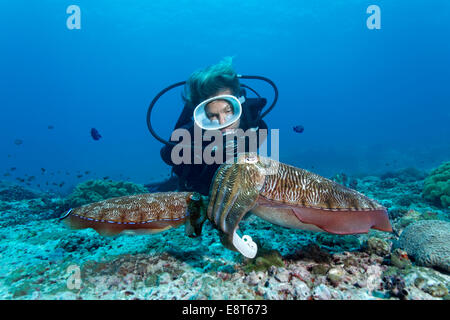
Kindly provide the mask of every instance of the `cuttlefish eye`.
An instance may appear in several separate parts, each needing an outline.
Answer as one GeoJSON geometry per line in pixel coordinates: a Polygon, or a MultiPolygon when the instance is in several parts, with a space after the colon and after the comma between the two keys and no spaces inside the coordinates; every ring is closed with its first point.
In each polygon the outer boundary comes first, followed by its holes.
{"type": "Polygon", "coordinates": [[[190,199],[194,201],[196,201],[200,200],[200,195],[195,193],[191,195],[190,194],[190,199]]]}

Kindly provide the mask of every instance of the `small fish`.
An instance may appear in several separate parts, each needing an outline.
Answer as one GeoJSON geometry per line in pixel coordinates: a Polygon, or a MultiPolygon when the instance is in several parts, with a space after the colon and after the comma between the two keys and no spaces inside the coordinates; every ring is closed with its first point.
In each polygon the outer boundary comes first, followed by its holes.
{"type": "Polygon", "coordinates": [[[45,168],[41,168],[42,173],[45,173],[46,169],[45,168]]]}
{"type": "Polygon", "coordinates": [[[109,176],[106,176],[102,178],[105,180],[109,179],[109,176]]]}
{"type": "Polygon", "coordinates": [[[10,168],[11,171],[15,171],[16,169],[16,167],[14,167],[10,168]]]}
{"type": "Polygon", "coordinates": [[[35,185],[39,188],[40,188],[40,184],[35,185]]]}
{"type": "Polygon", "coordinates": [[[301,133],[304,131],[304,127],[302,125],[298,125],[293,127],[294,132],[301,133]]]}
{"type": "Polygon", "coordinates": [[[59,184],[60,189],[62,187],[64,187],[62,186],[66,183],[62,182],[59,184]]]}
{"type": "Polygon", "coordinates": [[[85,171],[86,176],[87,175],[90,174],[90,171],[85,171]]]}
{"type": "Polygon", "coordinates": [[[24,141],[20,139],[16,139],[15,141],[14,139],[14,143],[17,145],[21,145],[23,142],[24,141]]]}
{"type": "Polygon", "coordinates": [[[96,128],[91,128],[91,135],[94,140],[98,140],[102,137],[96,128]]]}
{"type": "Polygon", "coordinates": [[[7,172],[6,174],[5,172],[3,176],[11,176],[11,174],[7,172]]]}
{"type": "Polygon", "coordinates": [[[8,158],[11,158],[13,156],[10,154],[8,154],[8,158]]]}
{"type": "Polygon", "coordinates": [[[82,176],[84,175],[80,174],[76,176],[78,177],[76,178],[79,178],[84,177],[82,176]]]}
{"type": "Polygon", "coordinates": [[[48,125],[48,129],[50,130],[54,129],[54,126],[52,125],[48,125]]]}

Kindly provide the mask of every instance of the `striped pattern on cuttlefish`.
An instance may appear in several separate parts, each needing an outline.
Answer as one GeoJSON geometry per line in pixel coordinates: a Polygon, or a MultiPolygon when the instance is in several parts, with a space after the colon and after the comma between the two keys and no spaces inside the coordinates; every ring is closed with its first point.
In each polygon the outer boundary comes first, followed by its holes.
{"type": "Polygon", "coordinates": [[[243,216],[250,212],[270,222],[284,227],[341,234],[349,234],[366,233],[372,228],[388,232],[392,231],[386,209],[375,201],[353,190],[311,172],[252,154],[240,154],[234,163],[220,165],[212,182],[209,198],[194,192],[172,192],[152,193],[114,198],[82,206],[67,212],[62,218],[73,228],[92,228],[101,234],[110,235],[122,233],[152,233],[161,232],[184,224],[187,236],[196,236],[200,235],[203,224],[207,217],[219,231],[222,243],[229,249],[238,251],[247,257],[253,258],[257,251],[257,246],[249,236],[240,237],[237,233],[238,226],[243,216]]]}
{"type": "Polygon", "coordinates": [[[386,208],[371,199],[356,191],[306,170],[287,165],[271,159],[258,156],[254,154],[241,154],[237,159],[236,163],[222,165],[217,171],[211,188],[210,199],[207,211],[207,216],[217,227],[220,231],[222,243],[228,248],[237,250],[250,258],[256,254],[256,244],[247,236],[241,240],[237,234],[238,224],[245,214],[250,212],[272,223],[285,227],[326,232],[337,234],[349,234],[366,233],[372,228],[388,232],[392,232],[386,208]]]}

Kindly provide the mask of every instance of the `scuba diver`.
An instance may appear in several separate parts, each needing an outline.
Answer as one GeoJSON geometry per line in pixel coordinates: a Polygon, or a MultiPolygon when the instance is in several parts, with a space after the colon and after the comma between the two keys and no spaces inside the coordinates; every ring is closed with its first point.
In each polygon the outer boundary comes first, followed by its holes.
{"type": "MultiPolygon", "coordinates": [[[[222,152],[222,162],[207,163],[202,159],[196,162],[194,158],[196,153],[189,155],[191,161],[179,163],[173,159],[173,152],[178,142],[165,140],[156,134],[151,124],[151,112],[157,100],[166,92],[178,86],[185,85],[183,97],[184,107],[174,127],[174,131],[182,129],[189,133],[190,138],[195,136],[195,130],[201,130],[201,137],[207,131],[214,130],[219,133],[223,139],[223,145],[230,146],[234,157],[238,151],[236,147],[237,139],[226,139],[227,135],[235,133],[240,129],[244,131],[250,130],[255,132],[257,137],[260,129],[268,130],[268,126],[262,119],[274,106],[278,97],[278,91],[274,83],[269,79],[258,76],[246,76],[238,75],[232,68],[232,58],[228,57],[218,63],[192,73],[187,81],[177,83],[161,91],[152,101],[147,112],[147,123],[150,133],[158,140],[165,144],[160,151],[161,159],[172,168],[172,175],[168,181],[146,185],[150,192],[167,191],[195,191],[205,195],[209,194],[210,185],[216,171],[221,164],[226,161],[226,155],[222,152]],[[255,90],[240,82],[240,79],[254,79],[266,81],[274,88],[275,96],[272,104],[263,114],[262,110],[268,101],[261,97],[255,90]],[[247,97],[246,88],[255,93],[256,97],[247,97]]],[[[202,138],[201,146],[192,146],[196,148],[201,148],[200,156],[210,142],[204,142],[202,138]]],[[[246,139],[245,148],[244,153],[249,151],[248,136],[246,139]]],[[[266,139],[257,139],[257,149],[266,139]]],[[[215,149],[212,153],[223,151],[215,149]]]]}

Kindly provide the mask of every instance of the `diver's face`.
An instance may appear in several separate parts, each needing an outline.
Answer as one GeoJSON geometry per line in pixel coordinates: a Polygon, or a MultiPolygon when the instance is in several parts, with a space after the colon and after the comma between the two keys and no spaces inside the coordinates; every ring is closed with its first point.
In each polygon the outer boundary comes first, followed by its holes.
{"type": "MultiPolygon", "coordinates": [[[[208,104],[205,108],[206,115],[210,121],[217,120],[222,126],[234,113],[233,108],[229,102],[225,100],[214,100],[208,104]]],[[[222,132],[238,128],[240,123],[240,119],[229,126],[221,129],[222,132]]],[[[227,90],[220,91],[213,96],[229,94],[230,95],[232,94],[231,91],[227,89],[227,90]]]]}

